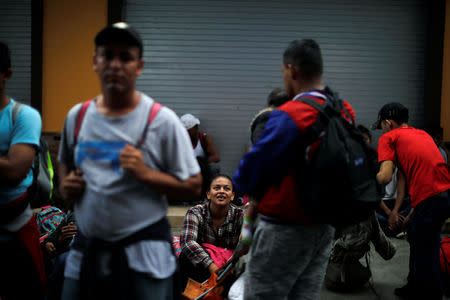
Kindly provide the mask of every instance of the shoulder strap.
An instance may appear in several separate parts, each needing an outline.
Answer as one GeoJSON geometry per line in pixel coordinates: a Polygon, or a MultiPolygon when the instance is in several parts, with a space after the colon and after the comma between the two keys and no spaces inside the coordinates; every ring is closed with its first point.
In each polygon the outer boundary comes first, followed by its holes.
{"type": "Polygon", "coordinates": [[[303,96],[298,99],[298,100],[311,106],[318,110],[320,113],[324,113],[324,105],[319,104],[315,99],[314,97],[307,96],[303,96]]]}
{"type": "Polygon", "coordinates": [[[142,145],[145,139],[148,129],[148,128],[153,120],[156,116],[159,111],[162,107],[163,106],[159,103],[155,101],[150,110],[149,113],[146,125],[142,134],[138,141],[137,146],[137,148],[140,148],[142,145]]]}
{"type": "Polygon", "coordinates": [[[87,110],[90,104],[93,100],[94,99],[90,99],[90,100],[84,102],[81,107],[77,115],[75,127],[74,132],[74,145],[76,145],[80,129],[81,129],[82,122],[86,113],[87,110]]]}
{"type": "Polygon", "coordinates": [[[15,122],[21,109],[23,108],[24,104],[20,103],[21,102],[14,101],[12,105],[12,124],[14,125],[15,122]]]}
{"type": "Polygon", "coordinates": [[[314,97],[306,96],[302,96],[304,97],[299,98],[300,101],[311,106],[319,111],[319,115],[316,120],[306,131],[303,137],[304,141],[304,145],[308,146],[314,143],[319,138],[321,133],[327,124],[330,117],[325,109],[325,105],[326,104],[322,105],[317,102],[314,97]]]}

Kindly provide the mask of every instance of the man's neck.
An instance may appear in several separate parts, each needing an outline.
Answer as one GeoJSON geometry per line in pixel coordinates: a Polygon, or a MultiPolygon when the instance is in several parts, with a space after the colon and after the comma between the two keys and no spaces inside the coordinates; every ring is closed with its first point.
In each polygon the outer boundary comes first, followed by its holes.
{"type": "Polygon", "coordinates": [[[0,110],[6,107],[10,102],[10,98],[6,95],[4,91],[0,91],[0,110]]]}
{"type": "Polygon", "coordinates": [[[298,81],[296,86],[294,90],[296,95],[307,92],[311,90],[319,89],[320,90],[324,89],[324,86],[321,79],[313,81],[298,81]]]}
{"type": "Polygon", "coordinates": [[[407,128],[408,126],[408,124],[407,123],[397,124],[397,123],[393,121],[393,129],[402,128],[407,128]]]}
{"type": "Polygon", "coordinates": [[[109,93],[105,93],[99,96],[97,100],[97,106],[100,112],[101,113],[107,116],[114,117],[126,114],[131,111],[137,106],[140,101],[141,97],[139,92],[133,90],[125,94],[109,93]]]}

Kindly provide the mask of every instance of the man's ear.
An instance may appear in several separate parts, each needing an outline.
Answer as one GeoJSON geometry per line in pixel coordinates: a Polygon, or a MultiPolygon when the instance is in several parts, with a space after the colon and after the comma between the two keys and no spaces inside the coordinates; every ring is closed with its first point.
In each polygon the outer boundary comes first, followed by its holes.
{"type": "Polygon", "coordinates": [[[13,73],[12,68],[8,68],[4,73],[4,78],[7,80],[9,80],[12,76],[13,73]]]}
{"type": "Polygon", "coordinates": [[[289,74],[291,78],[291,79],[296,80],[298,78],[299,74],[298,69],[294,66],[292,64],[288,64],[287,66],[289,74]]]}
{"type": "Polygon", "coordinates": [[[142,58],[141,58],[138,63],[138,67],[137,74],[139,77],[142,73],[144,68],[145,62],[142,58]]]}
{"type": "Polygon", "coordinates": [[[92,59],[93,59],[93,68],[94,72],[97,72],[97,57],[95,52],[92,59]]]}
{"type": "Polygon", "coordinates": [[[393,121],[388,119],[389,120],[385,120],[386,124],[390,130],[394,129],[394,123],[393,121]]]}

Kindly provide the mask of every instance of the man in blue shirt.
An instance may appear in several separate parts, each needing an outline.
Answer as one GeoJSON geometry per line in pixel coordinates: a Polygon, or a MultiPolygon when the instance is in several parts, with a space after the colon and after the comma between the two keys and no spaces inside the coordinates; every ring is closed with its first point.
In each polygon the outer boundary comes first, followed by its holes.
{"type": "Polygon", "coordinates": [[[0,41],[0,263],[2,275],[0,279],[0,298],[7,299],[43,299],[44,293],[45,275],[42,254],[39,242],[39,236],[36,223],[27,198],[27,190],[33,182],[33,176],[31,168],[38,148],[42,125],[39,113],[29,106],[23,106],[14,121],[12,115],[12,111],[14,100],[6,95],[6,84],[12,75],[10,52],[7,45],[0,41]]]}

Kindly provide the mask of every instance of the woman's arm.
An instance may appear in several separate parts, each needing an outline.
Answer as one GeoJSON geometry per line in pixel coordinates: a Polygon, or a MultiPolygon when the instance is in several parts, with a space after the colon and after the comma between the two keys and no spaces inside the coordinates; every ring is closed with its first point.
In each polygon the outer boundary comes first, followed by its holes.
{"type": "Polygon", "coordinates": [[[181,250],[195,266],[200,265],[205,268],[209,268],[213,261],[207,252],[197,241],[199,229],[201,225],[201,220],[202,216],[193,209],[191,207],[186,214],[181,235],[180,236],[180,242],[181,250]]]}

